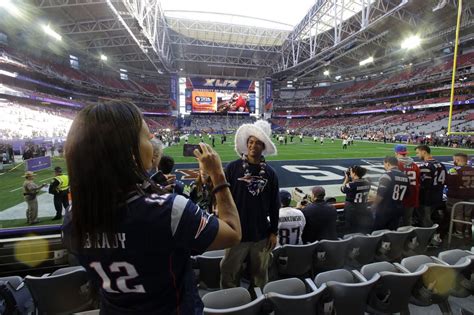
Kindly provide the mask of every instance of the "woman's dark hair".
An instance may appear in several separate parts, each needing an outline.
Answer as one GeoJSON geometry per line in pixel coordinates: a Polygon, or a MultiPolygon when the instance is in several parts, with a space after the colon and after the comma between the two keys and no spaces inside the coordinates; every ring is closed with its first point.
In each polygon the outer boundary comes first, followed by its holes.
{"type": "Polygon", "coordinates": [[[147,180],[146,172],[140,157],[139,137],[143,122],[141,112],[133,103],[119,101],[90,105],[80,111],[74,120],[68,134],[65,150],[65,155],[70,183],[70,187],[72,199],[72,218],[75,240],[80,247],[83,243],[86,236],[94,243],[98,232],[112,234],[116,229],[121,217],[120,205],[125,203],[127,193],[136,189],[137,184],[147,180]]]}
{"type": "Polygon", "coordinates": [[[351,167],[352,171],[360,178],[362,178],[367,173],[367,169],[358,165],[355,165],[351,167]]]}

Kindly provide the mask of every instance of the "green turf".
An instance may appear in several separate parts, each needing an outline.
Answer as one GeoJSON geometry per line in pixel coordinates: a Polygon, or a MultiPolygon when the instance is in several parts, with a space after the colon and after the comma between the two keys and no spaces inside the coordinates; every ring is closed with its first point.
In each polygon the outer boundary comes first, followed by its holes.
{"type": "MultiPolygon", "coordinates": [[[[387,155],[392,155],[394,144],[373,143],[362,141],[355,141],[354,146],[350,146],[347,150],[342,150],[341,140],[337,140],[333,145],[328,138],[324,144],[314,143],[312,139],[308,137],[304,139],[303,143],[299,143],[299,138],[295,137],[295,142],[284,145],[277,144],[279,154],[273,157],[269,157],[268,160],[308,160],[327,159],[350,158],[381,158],[387,155]]],[[[23,201],[21,186],[24,180],[22,176],[24,172],[24,164],[15,169],[0,174],[0,212],[23,201]]],[[[223,145],[220,144],[220,137],[216,137],[216,150],[220,155],[223,162],[231,161],[238,158],[234,150],[233,136],[229,134],[227,143],[223,145]]],[[[176,145],[165,149],[165,153],[174,157],[177,163],[196,162],[195,158],[182,156],[183,141],[180,145],[176,145]]],[[[460,151],[470,154],[474,154],[474,150],[469,150],[442,148],[432,148],[434,156],[450,155],[460,151]]],[[[54,175],[52,169],[37,172],[36,183],[48,183],[54,175]]],[[[61,158],[53,158],[53,166],[62,166],[65,170],[65,161],[61,158]]],[[[189,143],[198,143],[200,139],[190,136],[189,143]]],[[[414,145],[409,145],[410,156],[414,156],[414,145]]],[[[206,137],[205,142],[210,143],[209,139],[206,137]]]]}
{"type": "MultiPolygon", "coordinates": [[[[24,180],[23,176],[25,171],[25,166],[22,164],[17,167],[4,173],[0,173],[0,211],[4,210],[17,204],[24,201],[22,187],[24,180]]],[[[54,175],[53,167],[59,166],[65,169],[66,164],[64,159],[58,157],[53,159],[51,169],[43,170],[36,172],[37,175],[35,181],[37,184],[50,183],[54,175]]],[[[40,194],[45,193],[41,190],[40,194]]]]}
{"type": "MultiPolygon", "coordinates": [[[[0,228],[4,228],[19,227],[26,226],[26,219],[15,219],[11,220],[6,220],[0,221],[0,228]]],[[[62,223],[62,220],[52,220],[53,217],[42,217],[44,218],[39,218],[40,220],[41,221],[33,226],[44,225],[49,225],[58,224],[62,223]]]]}
{"type": "MultiPolygon", "coordinates": [[[[386,144],[378,142],[355,141],[353,146],[351,146],[346,150],[342,150],[342,144],[340,140],[336,140],[335,143],[331,143],[330,139],[326,139],[324,144],[320,146],[319,137],[316,144],[311,138],[306,137],[301,144],[299,138],[295,137],[293,143],[288,142],[288,145],[284,145],[277,144],[278,154],[277,156],[268,157],[268,160],[308,160],[327,159],[350,158],[371,158],[384,157],[387,155],[393,155],[394,144],[386,144]]],[[[238,157],[234,150],[233,136],[227,136],[228,141],[222,145],[220,143],[220,137],[216,137],[216,144],[215,149],[220,155],[223,162],[235,160],[238,157]]],[[[195,157],[182,157],[183,149],[183,142],[179,145],[174,145],[165,149],[165,154],[174,157],[176,163],[190,163],[195,162],[195,157]]],[[[433,155],[440,156],[452,155],[456,152],[464,152],[468,154],[473,154],[474,150],[443,148],[434,148],[433,146],[432,151],[433,155]]],[[[189,143],[194,144],[199,143],[199,137],[189,136],[189,143]]],[[[415,145],[407,145],[411,156],[415,156],[415,145]]],[[[204,142],[210,144],[209,138],[205,137],[204,142]]]]}

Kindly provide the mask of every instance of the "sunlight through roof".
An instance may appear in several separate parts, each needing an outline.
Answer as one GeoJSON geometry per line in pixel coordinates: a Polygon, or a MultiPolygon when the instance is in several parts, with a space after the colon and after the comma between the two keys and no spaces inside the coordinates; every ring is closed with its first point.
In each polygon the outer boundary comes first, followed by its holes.
{"type": "Polygon", "coordinates": [[[210,0],[162,0],[161,3],[167,17],[213,22],[218,22],[258,27],[284,30],[288,31],[292,30],[295,25],[298,24],[315,2],[315,0],[300,0],[294,1],[290,4],[285,0],[241,0],[238,2],[234,2],[210,0]]]}

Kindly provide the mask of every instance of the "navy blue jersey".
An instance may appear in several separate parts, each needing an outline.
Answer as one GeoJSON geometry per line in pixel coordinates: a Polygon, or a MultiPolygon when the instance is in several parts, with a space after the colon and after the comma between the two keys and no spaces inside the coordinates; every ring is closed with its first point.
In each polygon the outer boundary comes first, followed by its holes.
{"type": "MultiPolygon", "coordinates": [[[[101,289],[101,312],[113,314],[200,314],[204,306],[198,295],[190,260],[190,252],[203,253],[214,240],[218,231],[218,222],[217,218],[205,212],[183,196],[172,194],[159,196],[155,194],[149,195],[141,195],[135,194],[121,210],[125,214],[114,237],[109,237],[105,234],[99,235],[94,245],[87,237],[80,248],[70,248],[101,289]]],[[[72,243],[67,240],[75,236],[69,218],[63,225],[63,234],[69,248],[72,243]]]]}
{"type": "Polygon", "coordinates": [[[367,198],[370,190],[371,184],[364,179],[357,179],[342,186],[341,191],[346,194],[346,201],[349,202],[359,204],[363,204],[367,203],[367,198]]]}
{"type": "Polygon", "coordinates": [[[420,178],[421,182],[420,189],[420,205],[431,206],[437,206],[442,203],[443,195],[443,191],[447,175],[445,166],[441,163],[433,159],[424,161],[419,167],[420,169],[420,178]]]}
{"type": "Polygon", "coordinates": [[[278,178],[275,172],[271,166],[267,164],[265,168],[265,174],[263,177],[259,175],[260,165],[250,164],[248,168],[252,176],[245,176],[242,164],[242,160],[239,159],[228,164],[225,171],[226,177],[231,186],[230,189],[239,213],[242,231],[242,242],[256,242],[268,237],[270,233],[278,234],[278,228],[280,203],[278,178]],[[270,222],[267,221],[269,216],[270,222]]]}
{"type": "Polygon", "coordinates": [[[397,169],[391,169],[382,175],[379,181],[379,185],[377,191],[377,196],[381,198],[381,202],[377,205],[377,209],[384,211],[394,209],[399,209],[403,207],[402,202],[408,192],[409,180],[406,174],[397,169]]]}

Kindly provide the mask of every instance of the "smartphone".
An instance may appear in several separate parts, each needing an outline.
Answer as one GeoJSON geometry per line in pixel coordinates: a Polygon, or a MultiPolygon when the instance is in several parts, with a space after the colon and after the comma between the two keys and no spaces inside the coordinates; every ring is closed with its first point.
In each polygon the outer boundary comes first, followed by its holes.
{"type": "Polygon", "coordinates": [[[194,150],[197,149],[201,152],[203,152],[202,151],[199,144],[184,144],[183,149],[183,156],[188,157],[194,157],[194,150]]]}
{"type": "Polygon", "coordinates": [[[167,177],[161,172],[163,171],[158,171],[150,177],[154,182],[160,185],[161,185],[165,186],[167,183],[167,177]]]}

